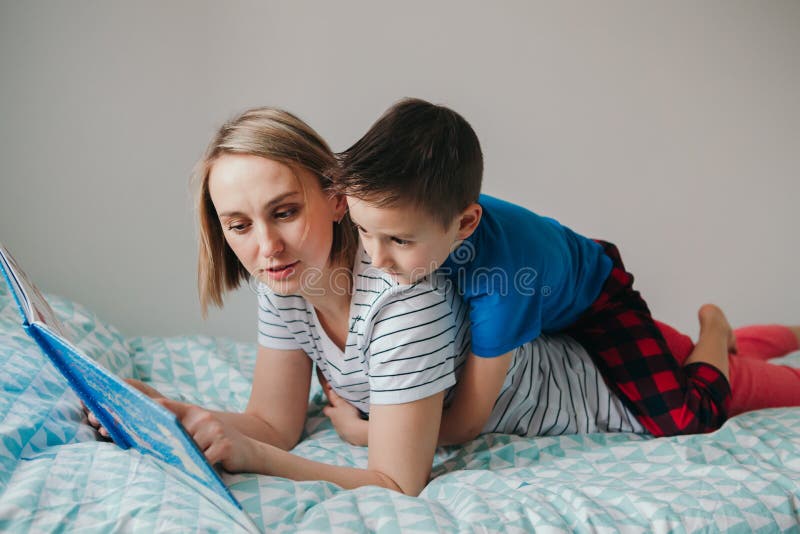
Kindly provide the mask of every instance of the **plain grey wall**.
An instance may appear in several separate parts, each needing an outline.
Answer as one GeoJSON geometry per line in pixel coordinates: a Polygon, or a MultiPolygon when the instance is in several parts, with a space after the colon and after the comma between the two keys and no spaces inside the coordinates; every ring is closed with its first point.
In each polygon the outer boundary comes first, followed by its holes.
{"type": "Polygon", "coordinates": [[[243,291],[229,299],[226,309],[201,322],[195,288],[195,230],[187,176],[216,127],[239,110],[256,105],[278,105],[301,115],[338,150],[346,148],[397,98],[417,95],[455,108],[471,122],[481,138],[486,159],[485,190],[554,217],[582,233],[616,242],[656,316],[695,334],[695,309],[706,300],[722,304],[734,324],[764,321],[800,323],[799,245],[800,157],[800,1],[561,2],[239,2],[23,2],[0,0],[0,238],[45,291],[61,294],[85,304],[130,335],[215,334],[255,340],[255,297],[243,291]]]}

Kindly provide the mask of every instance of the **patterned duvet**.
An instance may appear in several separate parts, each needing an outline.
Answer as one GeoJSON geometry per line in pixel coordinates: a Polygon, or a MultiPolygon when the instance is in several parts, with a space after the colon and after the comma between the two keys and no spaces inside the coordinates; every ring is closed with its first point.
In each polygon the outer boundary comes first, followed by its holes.
{"type": "MultiPolygon", "coordinates": [[[[0,290],[0,530],[4,532],[230,532],[245,531],[253,522],[260,531],[343,532],[700,532],[800,532],[800,409],[777,409],[748,413],[732,419],[720,430],[709,435],[654,439],[628,434],[606,434],[530,439],[499,435],[484,436],[461,448],[441,448],[436,455],[432,481],[417,499],[374,487],[345,491],[327,482],[294,482],[273,477],[250,475],[223,475],[249,518],[200,491],[177,472],[133,451],[122,451],[111,443],[96,441],[93,431],[84,424],[78,400],[20,327],[17,313],[4,285],[0,290]]],[[[255,346],[207,337],[128,338],[81,306],[52,296],[50,300],[71,336],[87,353],[121,376],[142,378],[171,396],[217,409],[242,409],[247,402],[255,346]]],[[[321,392],[313,390],[305,436],[294,452],[312,459],[353,466],[366,466],[366,450],[344,444],[321,414],[321,392]]],[[[786,358],[792,365],[800,365],[800,352],[786,358]]]]}

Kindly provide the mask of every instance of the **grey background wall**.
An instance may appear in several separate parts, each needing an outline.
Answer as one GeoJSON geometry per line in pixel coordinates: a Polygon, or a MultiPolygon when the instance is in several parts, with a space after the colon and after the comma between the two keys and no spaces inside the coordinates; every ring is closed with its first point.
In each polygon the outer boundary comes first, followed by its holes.
{"type": "Polygon", "coordinates": [[[23,2],[0,0],[0,237],[44,289],[83,302],[129,335],[215,334],[253,341],[255,334],[255,298],[245,290],[229,298],[226,308],[201,321],[195,288],[195,229],[187,177],[215,128],[240,109],[256,105],[278,105],[301,115],[339,150],[346,148],[396,99],[411,94],[451,106],[469,119],[481,137],[486,159],[485,190],[555,217],[579,232],[616,241],[657,317],[696,334],[695,309],[706,300],[722,304],[735,324],[763,321],[800,323],[800,239],[800,3],[795,1],[619,2],[253,2],[23,2]]]}

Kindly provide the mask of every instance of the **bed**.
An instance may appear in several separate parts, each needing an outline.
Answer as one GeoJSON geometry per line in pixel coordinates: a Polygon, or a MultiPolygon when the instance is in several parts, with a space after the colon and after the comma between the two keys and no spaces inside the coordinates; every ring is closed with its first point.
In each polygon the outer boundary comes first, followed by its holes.
{"type": "MultiPolygon", "coordinates": [[[[160,532],[236,532],[256,528],[263,531],[340,532],[573,532],[800,532],[800,408],[763,410],[734,417],[714,434],[655,439],[629,434],[601,434],[527,439],[503,435],[486,435],[464,446],[437,450],[432,480],[417,499],[372,486],[347,492],[328,482],[295,482],[279,478],[247,474],[222,476],[245,510],[222,506],[171,468],[151,458],[99,440],[86,424],[77,398],[20,327],[17,312],[4,284],[0,288],[0,532],[113,531],[160,532]]],[[[85,308],[60,297],[48,297],[72,339],[92,357],[121,376],[140,378],[173,397],[219,409],[238,410],[246,405],[255,355],[254,345],[201,336],[163,338],[126,336],[85,308]]],[[[312,459],[352,466],[366,465],[366,450],[343,443],[321,413],[323,395],[317,386],[312,391],[304,437],[293,452],[312,459]]],[[[800,367],[800,352],[786,357],[786,363],[800,367]]]]}

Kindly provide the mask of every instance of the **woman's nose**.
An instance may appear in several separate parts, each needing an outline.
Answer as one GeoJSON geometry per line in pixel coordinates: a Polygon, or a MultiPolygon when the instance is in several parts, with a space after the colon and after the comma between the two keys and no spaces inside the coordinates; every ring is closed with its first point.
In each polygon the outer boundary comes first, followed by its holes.
{"type": "Polygon", "coordinates": [[[259,233],[258,245],[259,247],[259,255],[262,257],[268,258],[279,254],[283,249],[283,243],[278,233],[267,228],[263,228],[259,233]]]}

